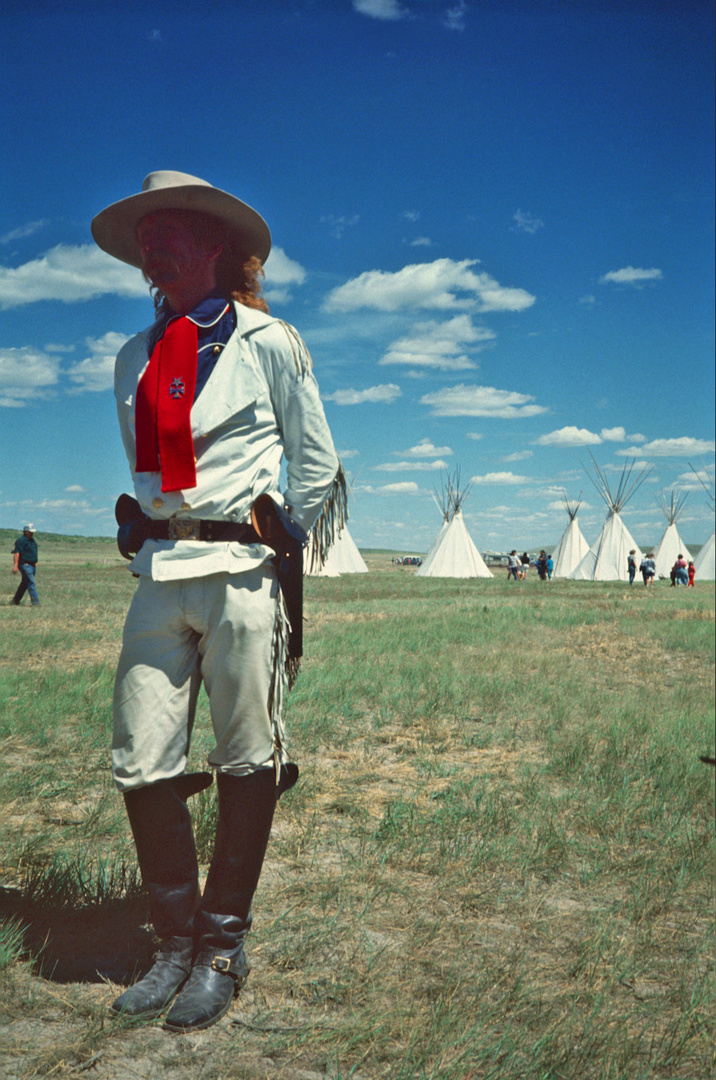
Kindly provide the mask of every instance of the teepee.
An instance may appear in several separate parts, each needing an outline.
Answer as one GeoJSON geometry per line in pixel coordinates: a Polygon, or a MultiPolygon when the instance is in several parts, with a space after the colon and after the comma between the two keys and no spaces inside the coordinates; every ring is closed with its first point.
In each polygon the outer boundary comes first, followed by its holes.
{"type": "MultiPolygon", "coordinates": [[[[716,569],[715,554],[716,542],[713,530],[710,536],[700,550],[694,561],[696,580],[714,580],[716,576],[716,569]]],[[[714,481],[712,477],[710,486],[704,482],[702,474],[697,471],[694,466],[689,465],[706,492],[709,503],[713,512],[716,501],[714,494],[714,481]]]]}
{"type": "Polygon", "coordinates": [[[416,572],[416,576],[468,578],[493,576],[470,537],[462,512],[462,506],[469,493],[469,489],[460,489],[459,470],[455,471],[454,478],[448,479],[436,501],[443,514],[443,522],[440,530],[421,565],[416,572]]]}
{"type": "Polygon", "coordinates": [[[563,497],[563,505],[568,515],[569,521],[557,548],[552,554],[554,564],[553,577],[568,577],[589,551],[589,545],[582,533],[577,518],[578,512],[582,502],[581,497],[575,501],[570,501],[564,492],[563,497]]]}
{"type": "Polygon", "coordinates": [[[318,577],[339,577],[339,571],[329,566],[330,553],[335,545],[335,540],[324,560],[322,561],[319,555],[317,540],[313,533],[311,532],[303,553],[303,572],[304,576],[318,577]]]}
{"type": "Polygon", "coordinates": [[[332,576],[334,570],[336,575],[355,573],[368,573],[368,568],[359,551],[345,523],[329,551],[324,570],[332,576]]]}
{"type": "Polygon", "coordinates": [[[656,577],[669,577],[672,568],[680,553],[687,560],[691,559],[691,555],[681,539],[678,532],[676,522],[688,498],[688,493],[677,494],[672,490],[669,500],[663,495],[657,500],[667,520],[667,527],[655,551],[656,577]]]}
{"type": "Polygon", "coordinates": [[[442,483],[440,491],[435,491],[433,497],[442,517],[442,522],[440,530],[432,542],[421,565],[421,570],[431,563],[435,550],[439,547],[443,536],[449,526],[453,511],[452,479],[448,476],[442,483]]]}
{"type": "Polygon", "coordinates": [[[645,468],[631,481],[635,461],[626,462],[616,489],[612,491],[606,477],[591,454],[594,475],[586,470],[595,487],[607,505],[608,511],[605,523],[598,538],[569,576],[573,580],[607,581],[618,580],[628,581],[628,554],[633,548],[638,566],[644,556],[621,518],[621,511],[652,470],[645,468]]]}

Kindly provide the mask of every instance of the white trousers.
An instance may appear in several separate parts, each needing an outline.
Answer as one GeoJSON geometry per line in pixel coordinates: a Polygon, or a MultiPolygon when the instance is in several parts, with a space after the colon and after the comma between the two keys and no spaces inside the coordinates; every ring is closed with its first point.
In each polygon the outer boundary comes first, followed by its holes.
{"type": "Polygon", "coordinates": [[[158,582],[142,575],[127,616],[115,684],[112,772],[119,791],[126,791],[178,775],[185,770],[200,685],[203,680],[209,698],[215,745],[207,760],[215,769],[243,776],[270,763],[280,764],[285,758],[281,705],[284,685],[284,646],[286,627],[282,601],[272,565],[267,564],[235,575],[222,573],[198,578],[158,582]]]}

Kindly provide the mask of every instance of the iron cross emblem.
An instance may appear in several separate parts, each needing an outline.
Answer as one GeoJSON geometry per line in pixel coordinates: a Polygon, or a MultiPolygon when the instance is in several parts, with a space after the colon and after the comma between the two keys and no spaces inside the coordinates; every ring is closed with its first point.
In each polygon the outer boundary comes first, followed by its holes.
{"type": "Polygon", "coordinates": [[[176,399],[182,397],[185,391],[185,387],[182,379],[178,377],[174,379],[169,388],[169,393],[172,398],[176,399]]]}

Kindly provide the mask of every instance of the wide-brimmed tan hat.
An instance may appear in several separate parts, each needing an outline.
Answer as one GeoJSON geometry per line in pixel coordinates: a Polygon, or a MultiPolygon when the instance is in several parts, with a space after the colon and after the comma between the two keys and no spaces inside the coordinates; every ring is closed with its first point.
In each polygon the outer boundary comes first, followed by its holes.
{"type": "Polygon", "coordinates": [[[136,233],[138,223],[148,213],[159,210],[176,209],[201,211],[220,221],[224,231],[224,255],[230,259],[233,251],[257,257],[264,263],[271,249],[271,236],[267,224],[257,212],[239,199],[199,178],[184,173],[172,171],[157,171],[149,174],[143,182],[141,192],[110,205],[96,216],[91,223],[92,234],[98,246],[116,258],[136,267],[141,267],[142,261],[136,233]]]}

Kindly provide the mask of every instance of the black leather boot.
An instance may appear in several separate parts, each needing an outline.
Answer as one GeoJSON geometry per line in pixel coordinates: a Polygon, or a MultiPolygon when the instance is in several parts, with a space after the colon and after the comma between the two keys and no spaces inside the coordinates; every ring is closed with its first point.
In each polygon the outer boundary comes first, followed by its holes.
{"type": "Polygon", "coordinates": [[[221,773],[217,775],[219,814],[216,843],[200,909],[196,917],[196,955],[191,975],[179,994],[165,1020],[165,1028],[179,1032],[204,1029],[212,1025],[226,1013],[249,972],[244,950],[244,939],[251,925],[251,903],[259,878],[268,842],[278,791],[273,769],[264,769],[243,778],[221,773]]]}
{"type": "Polygon", "coordinates": [[[211,783],[211,774],[196,774],[196,778],[183,776],[173,781],[163,781],[125,793],[125,803],[135,841],[142,878],[149,895],[150,915],[160,946],[150,971],[111,1004],[112,1012],[129,1018],[150,1019],[161,1014],[187,979],[191,970],[194,950],[194,921],[200,898],[197,861],[191,819],[186,803],[187,796],[211,783]]]}

